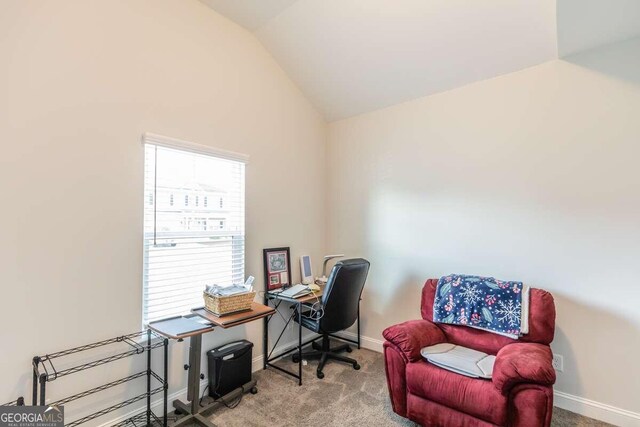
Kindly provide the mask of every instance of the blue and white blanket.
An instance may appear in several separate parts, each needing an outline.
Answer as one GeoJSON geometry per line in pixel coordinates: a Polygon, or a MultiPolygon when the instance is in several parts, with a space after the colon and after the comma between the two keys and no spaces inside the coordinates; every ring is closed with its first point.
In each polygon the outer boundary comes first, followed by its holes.
{"type": "Polygon", "coordinates": [[[522,282],[498,280],[492,277],[484,277],[452,274],[439,279],[434,300],[433,317],[434,322],[456,325],[464,325],[478,328],[515,338],[528,332],[528,287],[524,286],[522,282]]]}

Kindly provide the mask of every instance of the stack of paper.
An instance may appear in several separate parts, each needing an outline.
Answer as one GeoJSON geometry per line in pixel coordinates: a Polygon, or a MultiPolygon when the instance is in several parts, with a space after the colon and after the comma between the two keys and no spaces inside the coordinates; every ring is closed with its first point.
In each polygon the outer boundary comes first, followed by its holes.
{"type": "Polygon", "coordinates": [[[205,291],[208,294],[212,296],[229,296],[247,293],[251,291],[251,288],[248,288],[243,285],[222,286],[214,284],[215,285],[207,285],[205,291]]]}
{"type": "Polygon", "coordinates": [[[229,286],[218,285],[216,284],[210,285],[206,285],[205,292],[212,296],[230,296],[242,294],[254,291],[253,290],[253,278],[251,275],[244,284],[237,284],[229,286]]]}

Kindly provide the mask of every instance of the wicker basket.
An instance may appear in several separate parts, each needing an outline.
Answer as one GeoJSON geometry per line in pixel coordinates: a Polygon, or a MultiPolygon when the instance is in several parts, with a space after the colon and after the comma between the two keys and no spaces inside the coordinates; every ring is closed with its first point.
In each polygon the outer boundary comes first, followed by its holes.
{"type": "Polygon", "coordinates": [[[236,295],[226,296],[212,296],[203,291],[203,295],[206,309],[217,316],[222,316],[241,311],[250,310],[256,293],[255,291],[236,295]]]}

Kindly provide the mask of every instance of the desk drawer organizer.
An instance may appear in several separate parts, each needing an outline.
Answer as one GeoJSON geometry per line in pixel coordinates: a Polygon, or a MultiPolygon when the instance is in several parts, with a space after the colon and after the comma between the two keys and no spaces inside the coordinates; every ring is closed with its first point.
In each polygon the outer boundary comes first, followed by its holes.
{"type": "Polygon", "coordinates": [[[251,306],[257,292],[253,291],[241,294],[228,296],[212,296],[205,292],[203,294],[206,309],[216,315],[221,316],[241,311],[250,310],[251,306]]]}

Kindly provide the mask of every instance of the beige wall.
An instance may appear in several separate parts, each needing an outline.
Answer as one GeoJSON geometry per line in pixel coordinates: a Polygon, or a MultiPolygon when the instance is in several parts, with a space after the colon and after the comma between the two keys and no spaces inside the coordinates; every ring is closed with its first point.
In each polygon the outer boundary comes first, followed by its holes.
{"type": "MultiPolygon", "coordinates": [[[[120,0],[98,1],[74,0],[42,1],[4,0],[0,14],[0,153],[0,269],[2,273],[0,323],[0,403],[28,393],[30,357],[136,330],[141,326],[143,150],[140,138],[145,130],[250,155],[246,183],[246,273],[256,276],[260,290],[263,286],[262,248],[287,245],[292,247],[292,261],[305,252],[318,261],[324,253],[324,211],[312,208],[323,204],[326,124],[254,37],[196,0],[120,0]]],[[[66,393],[84,390],[135,369],[130,359],[110,366],[111,370],[97,369],[51,383],[51,397],[62,398],[66,393]]],[[[228,331],[217,330],[205,338],[205,349],[239,336],[255,342],[254,356],[261,355],[261,321],[228,331]]],[[[171,393],[184,387],[186,376],[181,366],[186,359],[186,343],[172,343],[170,379],[171,393]]],[[[109,393],[98,403],[109,404],[109,393]]]]}
{"type": "MultiPolygon", "coordinates": [[[[555,351],[565,356],[565,372],[559,375],[558,390],[638,412],[638,388],[631,379],[640,376],[635,354],[640,351],[638,310],[640,179],[637,169],[640,100],[638,42],[551,63],[329,125],[328,155],[325,160],[325,123],[253,36],[194,0],[4,1],[0,22],[0,130],[2,149],[0,159],[0,270],[3,274],[0,319],[0,402],[28,394],[30,357],[138,329],[141,320],[143,132],[148,131],[251,155],[247,173],[247,274],[254,274],[262,287],[261,248],[290,244],[294,261],[303,252],[320,261],[326,249],[372,259],[363,312],[364,335],[379,339],[383,327],[418,316],[419,290],[425,278],[452,272],[487,274],[524,281],[553,291],[559,311],[555,351]],[[603,365],[605,356],[613,353],[617,361],[603,365]],[[320,207],[327,197],[327,217],[320,207]]],[[[114,364],[111,371],[98,370],[52,383],[52,396],[61,397],[139,369],[128,360],[114,364]]],[[[243,336],[257,344],[253,355],[261,354],[261,324],[208,334],[205,347],[243,336]]],[[[185,386],[186,343],[172,343],[170,379],[172,392],[185,386]]],[[[72,409],[79,415],[91,405],[108,404],[115,393],[72,409]]]]}
{"type": "Polygon", "coordinates": [[[384,327],[419,316],[420,289],[425,279],[453,272],[496,276],[505,279],[518,279],[553,292],[559,313],[553,350],[564,356],[564,373],[559,374],[556,390],[640,413],[637,354],[640,350],[639,278],[640,274],[640,174],[638,170],[640,123],[640,64],[636,58],[640,40],[562,61],[554,61],[519,72],[330,124],[328,158],[328,250],[369,257],[372,266],[363,302],[364,335],[380,340],[384,327]]]}

